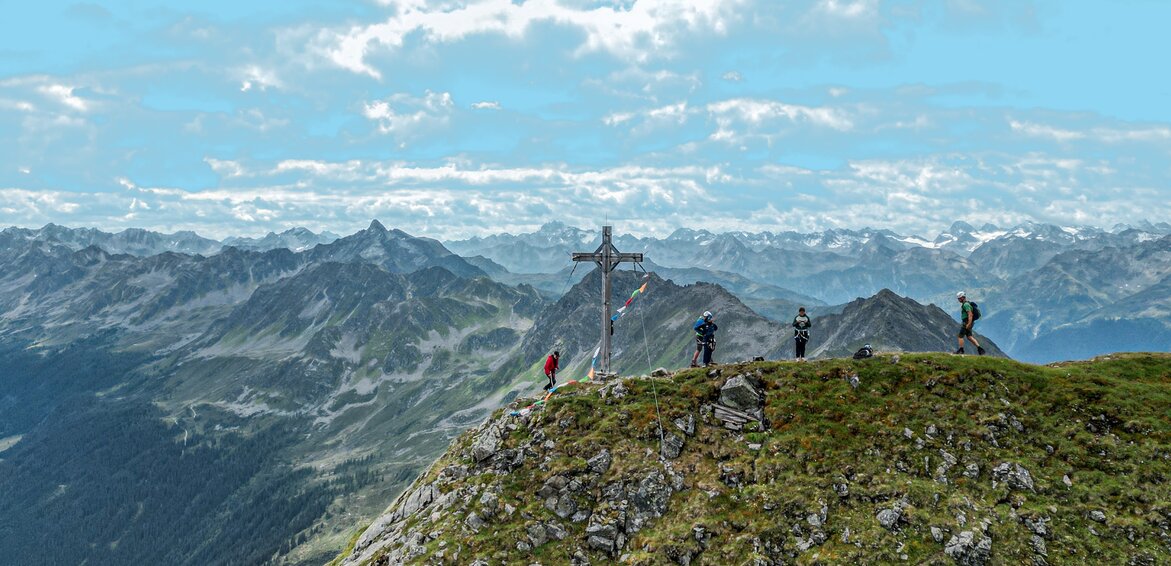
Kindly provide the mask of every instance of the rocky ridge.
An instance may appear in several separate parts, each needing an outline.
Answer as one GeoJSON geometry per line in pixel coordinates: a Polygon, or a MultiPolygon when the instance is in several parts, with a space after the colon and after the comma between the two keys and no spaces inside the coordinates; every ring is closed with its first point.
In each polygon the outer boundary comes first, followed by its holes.
{"type": "Polygon", "coordinates": [[[834,360],[803,364],[763,362],[621,380],[570,389],[554,398],[544,410],[516,418],[503,411],[464,435],[334,562],[342,564],[587,564],[614,561],[636,564],[747,563],[758,564],[892,562],[962,565],[1080,563],[1155,564],[1171,559],[1171,427],[1163,407],[1171,396],[1171,356],[1131,355],[1050,367],[1029,366],[1002,359],[906,354],[861,361],[834,360]]]}

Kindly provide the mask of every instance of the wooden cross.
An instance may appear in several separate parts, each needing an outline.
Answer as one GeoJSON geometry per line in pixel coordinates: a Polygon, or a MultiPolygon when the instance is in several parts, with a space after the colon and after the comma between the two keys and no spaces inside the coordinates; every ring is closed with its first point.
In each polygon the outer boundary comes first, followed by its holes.
{"type": "Polygon", "coordinates": [[[576,252],[571,255],[574,262],[595,262],[601,270],[603,283],[603,294],[601,338],[597,370],[600,374],[610,374],[611,334],[612,336],[611,286],[610,273],[623,262],[634,262],[639,263],[643,261],[643,253],[620,253],[611,242],[612,226],[603,226],[602,243],[593,253],[583,252],[576,252]]]}

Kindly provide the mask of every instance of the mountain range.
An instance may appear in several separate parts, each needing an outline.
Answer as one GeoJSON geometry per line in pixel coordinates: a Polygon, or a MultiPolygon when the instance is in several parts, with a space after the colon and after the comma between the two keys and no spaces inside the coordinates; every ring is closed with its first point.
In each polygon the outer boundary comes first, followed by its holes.
{"type": "MultiPolygon", "coordinates": [[[[1171,299],[1161,282],[1171,274],[1162,252],[1171,241],[1171,224],[1118,225],[1109,229],[1059,226],[1029,222],[1007,229],[988,224],[978,228],[960,221],[932,239],[882,230],[832,230],[810,233],[715,233],[705,230],[681,229],[662,239],[617,235],[614,240],[619,250],[643,252],[662,274],[672,270],[683,281],[721,282],[746,304],[777,321],[790,319],[796,306],[842,305],[887,289],[920,302],[954,305],[954,293],[963,289],[991,313],[978,329],[1005,347],[1006,354],[1029,361],[1044,362],[1086,357],[1121,350],[1171,349],[1171,319],[1152,315],[1171,299]]],[[[527,281],[548,293],[556,293],[558,284],[569,271],[568,252],[593,249],[597,244],[597,234],[553,222],[532,233],[446,242],[452,250],[492,265],[493,276],[501,280],[527,281]]]]}
{"type": "MultiPolygon", "coordinates": [[[[563,351],[562,380],[584,377],[598,342],[601,280],[597,270],[562,265],[548,272],[510,265],[509,247],[565,261],[568,249],[591,249],[586,231],[551,224],[534,235],[496,236],[475,255],[458,255],[441,242],[386,228],[375,220],[367,229],[339,238],[296,230],[228,245],[185,233],[166,235],[129,230],[116,234],[56,227],[0,230],[0,492],[11,495],[0,501],[0,563],[51,563],[320,563],[333,556],[456,437],[497,408],[539,392],[541,363],[553,349],[563,351]],[[68,542],[44,538],[58,532],[71,532],[68,542]]],[[[623,269],[614,274],[615,307],[644,282],[648,289],[614,325],[613,368],[625,376],[685,366],[695,348],[691,324],[704,309],[717,313],[717,363],[791,357],[791,317],[797,306],[809,307],[815,323],[810,358],[844,356],[868,341],[881,352],[951,351],[956,318],[928,302],[954,305],[953,288],[965,282],[986,315],[977,328],[990,352],[1042,356],[1161,345],[1168,323],[1168,248],[1171,238],[1143,229],[1003,231],[959,225],[928,244],[885,231],[830,231],[814,235],[678,232],[665,239],[618,237],[623,251],[648,250],[647,272],[623,269]],[[979,253],[990,245],[1030,246],[1038,240],[1050,258],[997,264],[1001,275],[984,269],[979,253]]]]}

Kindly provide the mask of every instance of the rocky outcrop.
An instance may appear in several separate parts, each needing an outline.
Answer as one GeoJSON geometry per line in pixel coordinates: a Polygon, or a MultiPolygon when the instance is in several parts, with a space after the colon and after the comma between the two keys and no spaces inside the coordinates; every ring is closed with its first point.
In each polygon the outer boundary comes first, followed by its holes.
{"type": "Polygon", "coordinates": [[[1121,382],[1102,374],[1087,377],[1065,368],[1025,368],[1012,361],[906,354],[898,359],[724,366],[678,373],[669,378],[620,379],[564,389],[538,409],[517,417],[497,416],[457,441],[447,455],[362,536],[345,563],[510,564],[661,564],[919,563],[982,566],[993,564],[1157,563],[1171,555],[1171,516],[1164,493],[1171,451],[1147,423],[1158,421],[1147,412],[1093,420],[1097,436],[1089,439],[1078,414],[1103,415],[1105,408],[1070,410],[1063,400],[1076,390],[1087,407],[1121,382]],[[1084,469],[1092,465],[1117,471],[1140,488],[1118,491],[1114,480],[1089,488],[1109,475],[1084,469]]]}

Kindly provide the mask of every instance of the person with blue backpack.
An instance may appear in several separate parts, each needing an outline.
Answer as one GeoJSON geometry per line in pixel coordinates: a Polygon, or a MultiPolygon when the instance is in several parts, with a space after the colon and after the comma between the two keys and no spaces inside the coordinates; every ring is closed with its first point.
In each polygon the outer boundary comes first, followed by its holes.
{"type": "Polygon", "coordinates": [[[709,311],[705,311],[701,317],[697,319],[693,327],[696,337],[696,349],[691,362],[690,367],[698,367],[699,354],[703,353],[703,362],[706,367],[712,365],[712,355],[715,345],[715,333],[718,327],[713,321],[714,315],[709,311]]]}
{"type": "Polygon", "coordinates": [[[967,300],[964,290],[957,293],[957,299],[961,305],[961,326],[958,335],[958,348],[954,354],[965,354],[964,343],[965,338],[977,347],[977,351],[978,355],[984,355],[985,351],[980,345],[973,334],[973,328],[974,322],[980,318],[980,312],[976,303],[967,300]]]}

